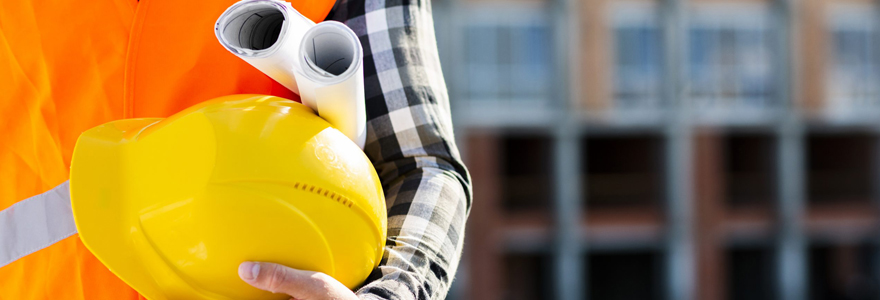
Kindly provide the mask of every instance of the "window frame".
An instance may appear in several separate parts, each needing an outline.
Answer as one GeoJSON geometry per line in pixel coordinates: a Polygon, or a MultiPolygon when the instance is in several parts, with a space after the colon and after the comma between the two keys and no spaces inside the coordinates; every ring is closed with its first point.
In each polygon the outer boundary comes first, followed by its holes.
{"type": "MultiPolygon", "coordinates": [[[[610,14],[609,31],[610,31],[608,45],[611,64],[610,69],[611,94],[612,108],[616,114],[625,114],[629,117],[635,114],[647,115],[659,113],[664,107],[662,85],[662,79],[664,67],[663,54],[664,49],[662,31],[658,9],[658,5],[652,2],[617,2],[612,5],[610,14]],[[653,95],[634,100],[633,102],[645,102],[643,103],[622,105],[620,96],[620,72],[624,72],[620,68],[618,53],[623,53],[617,49],[620,30],[636,28],[641,27],[655,30],[656,36],[656,65],[654,70],[645,72],[647,74],[639,74],[648,77],[655,77],[653,85],[653,95]]],[[[628,66],[635,69],[639,66],[628,66]]],[[[630,73],[639,73],[635,71],[630,73]]],[[[649,65],[646,69],[650,69],[649,65]]]]}
{"type": "Polygon", "coordinates": [[[825,102],[824,108],[825,116],[831,119],[848,120],[862,120],[868,118],[875,118],[880,112],[880,60],[880,49],[871,46],[880,46],[880,23],[876,20],[878,15],[876,6],[868,4],[834,4],[828,12],[828,25],[826,29],[828,35],[825,79],[826,83],[825,102]],[[839,58],[837,34],[844,32],[865,34],[867,38],[861,51],[866,51],[866,60],[856,64],[868,64],[870,69],[867,75],[874,77],[869,79],[861,78],[866,74],[846,74],[851,72],[852,64],[840,64],[839,58]],[[854,87],[872,89],[874,91],[843,91],[854,87]],[[840,82],[844,77],[855,78],[852,82],[840,82]]]}
{"type": "MultiPolygon", "coordinates": [[[[514,114],[519,115],[546,112],[552,109],[556,101],[555,82],[558,78],[555,54],[557,45],[554,37],[555,25],[551,17],[551,10],[548,5],[541,3],[513,3],[504,6],[485,4],[472,4],[467,6],[466,13],[459,17],[455,30],[461,33],[456,64],[462,69],[459,76],[451,78],[457,88],[454,93],[460,105],[476,109],[489,107],[500,114],[514,114]],[[468,30],[477,27],[489,27],[497,30],[501,28],[528,28],[532,26],[544,27],[547,31],[547,47],[548,59],[546,67],[547,83],[543,95],[523,97],[504,97],[504,92],[499,92],[494,96],[474,97],[470,85],[475,82],[469,69],[474,66],[468,60],[469,47],[468,42],[468,30]]],[[[486,64],[485,67],[495,68],[495,74],[502,74],[509,73],[518,68],[525,68],[530,64],[505,63],[496,61],[496,64],[486,64]]],[[[513,85],[515,80],[511,79],[509,84],[513,85]]],[[[514,43],[510,37],[510,44],[514,43]]],[[[509,95],[517,92],[508,92],[509,95]]]]}
{"type": "MultiPolygon", "coordinates": [[[[690,16],[685,29],[687,40],[686,57],[685,86],[688,102],[700,120],[725,123],[757,123],[771,121],[782,112],[784,105],[780,93],[777,89],[781,74],[775,71],[774,60],[779,58],[779,49],[773,42],[775,37],[772,21],[772,9],[768,3],[711,3],[713,4],[693,5],[690,9],[690,16]],[[696,95],[695,86],[705,86],[695,81],[695,75],[701,68],[695,63],[694,54],[696,45],[693,37],[696,30],[714,31],[719,44],[721,36],[725,31],[733,33],[733,44],[735,49],[732,54],[734,69],[725,71],[725,65],[717,63],[718,59],[708,59],[707,69],[701,73],[722,77],[713,81],[717,83],[728,81],[721,74],[734,79],[732,93],[722,87],[716,87],[705,96],[696,95]],[[756,46],[743,43],[743,36],[750,31],[758,31],[762,37],[757,47],[761,48],[763,62],[759,62],[754,65],[743,64],[743,55],[755,52],[748,48],[756,46]],[[744,87],[751,80],[764,83],[763,96],[748,96],[748,89],[744,87]],[[758,72],[767,72],[750,80],[750,75],[745,74],[743,66],[759,68],[758,72]]],[[[715,46],[721,48],[723,44],[715,46]]]]}

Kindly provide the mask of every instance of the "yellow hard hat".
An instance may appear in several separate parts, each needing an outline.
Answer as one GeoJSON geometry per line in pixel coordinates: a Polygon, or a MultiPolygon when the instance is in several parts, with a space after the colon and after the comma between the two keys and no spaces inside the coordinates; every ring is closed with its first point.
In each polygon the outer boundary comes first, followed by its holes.
{"type": "Polygon", "coordinates": [[[192,107],[166,119],[130,119],[111,122],[83,132],[75,147],[71,165],[70,188],[73,212],[80,237],[87,248],[114,273],[148,299],[286,299],[290,297],[262,291],[250,286],[238,277],[238,265],[245,261],[265,261],[328,274],[352,289],[360,285],[382,257],[387,225],[384,198],[380,182],[370,161],[357,145],[305,106],[282,98],[257,95],[235,95],[215,99],[192,107]]]}

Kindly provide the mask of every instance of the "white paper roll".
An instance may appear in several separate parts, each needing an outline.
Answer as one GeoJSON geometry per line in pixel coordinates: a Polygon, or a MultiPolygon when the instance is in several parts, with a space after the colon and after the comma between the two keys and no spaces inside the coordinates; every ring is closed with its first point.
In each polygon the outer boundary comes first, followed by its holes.
{"type": "Polygon", "coordinates": [[[295,74],[296,80],[301,87],[300,95],[303,100],[316,103],[318,114],[352,139],[363,149],[366,136],[366,121],[363,68],[363,52],[362,47],[355,33],[341,22],[327,21],[318,24],[305,33],[300,50],[302,61],[301,66],[295,74]]]}
{"type": "Polygon", "coordinates": [[[363,49],[357,36],[350,28],[339,22],[327,21],[316,24],[299,13],[287,2],[272,0],[243,0],[229,7],[220,17],[215,27],[215,33],[219,41],[225,48],[294,92],[300,95],[302,102],[350,138],[363,149],[366,136],[366,119],[363,70],[363,49]]]}

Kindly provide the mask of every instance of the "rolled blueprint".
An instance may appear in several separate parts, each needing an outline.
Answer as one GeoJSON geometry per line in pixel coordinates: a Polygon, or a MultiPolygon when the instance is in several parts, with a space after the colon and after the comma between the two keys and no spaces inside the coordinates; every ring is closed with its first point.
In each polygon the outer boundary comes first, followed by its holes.
{"type": "Polygon", "coordinates": [[[302,67],[296,70],[296,81],[300,87],[300,95],[302,99],[316,103],[319,115],[351,138],[363,149],[366,136],[366,118],[363,67],[362,59],[363,55],[362,47],[355,33],[341,22],[326,21],[318,24],[305,34],[300,50],[302,54],[302,67]]]}
{"type": "Polygon", "coordinates": [[[220,43],[228,50],[273,79],[299,95],[303,103],[363,148],[366,135],[366,119],[363,70],[363,49],[357,36],[350,28],[339,22],[327,21],[316,24],[296,11],[288,2],[273,0],[243,0],[229,7],[220,17],[215,26],[215,33],[220,43]]]}

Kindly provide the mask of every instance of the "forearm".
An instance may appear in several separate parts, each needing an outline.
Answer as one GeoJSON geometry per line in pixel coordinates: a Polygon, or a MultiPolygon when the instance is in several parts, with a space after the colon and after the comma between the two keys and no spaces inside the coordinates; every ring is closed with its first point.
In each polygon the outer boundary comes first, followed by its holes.
{"type": "Polygon", "coordinates": [[[385,193],[391,197],[388,202],[393,204],[389,207],[388,238],[383,259],[378,268],[370,277],[372,281],[358,291],[358,295],[363,299],[443,299],[448,291],[460,258],[465,222],[467,214],[466,193],[460,181],[450,172],[434,168],[425,168],[408,176],[389,187],[385,193]]]}
{"type": "Polygon", "coordinates": [[[388,238],[383,259],[362,288],[356,292],[361,299],[443,299],[447,293],[460,258],[465,224],[471,201],[470,177],[460,158],[453,136],[448,96],[439,63],[429,1],[339,0],[328,19],[344,22],[356,32],[364,46],[364,68],[368,129],[365,152],[373,163],[383,183],[388,211],[388,238]]]}

